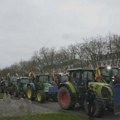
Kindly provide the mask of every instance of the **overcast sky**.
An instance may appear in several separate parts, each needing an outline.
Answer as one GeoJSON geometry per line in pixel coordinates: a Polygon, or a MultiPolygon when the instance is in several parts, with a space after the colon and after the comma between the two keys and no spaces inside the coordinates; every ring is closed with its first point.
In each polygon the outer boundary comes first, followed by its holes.
{"type": "Polygon", "coordinates": [[[23,60],[29,60],[33,54],[33,52],[38,50],[42,47],[54,47],[59,48],[62,46],[67,46],[79,42],[83,42],[81,38],[91,37],[100,35],[105,36],[111,33],[120,34],[120,0],[0,0],[0,68],[3,68],[9,66],[14,63],[23,60]]]}

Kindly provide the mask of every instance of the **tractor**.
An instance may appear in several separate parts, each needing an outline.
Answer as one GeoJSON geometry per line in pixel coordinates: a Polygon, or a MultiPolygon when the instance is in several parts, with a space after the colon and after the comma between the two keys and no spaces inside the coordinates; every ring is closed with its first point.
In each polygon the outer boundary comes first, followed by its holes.
{"type": "Polygon", "coordinates": [[[99,67],[99,68],[101,75],[101,79],[102,81],[107,83],[113,88],[114,88],[116,84],[120,84],[120,68],[119,67],[109,66],[103,66],[99,67]]]}
{"type": "Polygon", "coordinates": [[[18,77],[17,79],[17,83],[15,91],[14,89],[14,94],[17,98],[19,96],[25,98],[26,97],[26,93],[27,85],[28,84],[31,82],[31,78],[30,80],[29,77],[18,77]]]}
{"type": "Polygon", "coordinates": [[[91,85],[92,89],[96,95],[95,106],[95,111],[94,115],[98,117],[102,116],[104,112],[104,110],[108,107],[113,107],[113,93],[111,87],[106,83],[100,82],[96,82],[95,79],[95,70],[91,69],[76,68],[74,69],[70,69],[68,70],[69,76],[69,81],[67,81],[63,83],[60,84],[58,92],[58,102],[62,109],[68,110],[69,109],[73,109],[75,107],[76,103],[79,103],[80,106],[85,109],[86,113],[88,113],[87,104],[86,100],[85,99],[86,90],[87,90],[89,85],[90,87],[91,85]]]}
{"type": "Polygon", "coordinates": [[[21,77],[11,76],[13,77],[9,77],[11,78],[7,80],[6,85],[6,92],[10,94],[16,96],[14,97],[22,96],[20,97],[25,97],[26,95],[27,84],[30,83],[30,79],[27,77],[21,77]]]}
{"type": "Polygon", "coordinates": [[[117,76],[120,76],[119,68],[117,67],[106,66],[103,66],[99,67],[101,74],[102,78],[105,82],[109,84],[113,79],[113,83],[117,76]]]}
{"type": "Polygon", "coordinates": [[[54,73],[54,78],[58,86],[61,84],[59,83],[62,83],[68,80],[68,73],[56,73],[55,75],[54,73]]]}
{"type": "Polygon", "coordinates": [[[14,95],[17,88],[17,77],[16,76],[12,76],[8,78],[5,82],[5,92],[11,94],[9,95],[14,95]]]}
{"type": "Polygon", "coordinates": [[[48,74],[47,75],[45,74],[41,75],[36,75],[32,81],[31,83],[27,84],[27,92],[26,90],[27,97],[28,99],[35,100],[40,103],[46,102],[47,100],[51,99],[55,101],[57,101],[57,95],[58,87],[56,83],[54,81],[53,77],[48,74]]]}

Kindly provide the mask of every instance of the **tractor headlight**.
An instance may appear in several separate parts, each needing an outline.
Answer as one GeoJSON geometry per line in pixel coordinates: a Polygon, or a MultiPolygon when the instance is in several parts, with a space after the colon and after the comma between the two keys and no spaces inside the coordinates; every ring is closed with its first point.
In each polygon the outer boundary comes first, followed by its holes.
{"type": "Polygon", "coordinates": [[[107,70],[111,70],[112,69],[111,66],[107,66],[107,70]]]}

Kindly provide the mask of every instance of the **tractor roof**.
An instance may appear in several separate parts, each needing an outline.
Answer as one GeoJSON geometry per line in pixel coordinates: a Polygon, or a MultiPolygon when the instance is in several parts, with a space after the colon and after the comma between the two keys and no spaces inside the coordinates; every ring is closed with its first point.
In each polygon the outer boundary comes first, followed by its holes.
{"type": "Polygon", "coordinates": [[[29,77],[24,77],[26,76],[22,77],[17,77],[17,79],[29,79],[29,77]]]}
{"type": "MultiPolygon", "coordinates": [[[[112,69],[120,69],[118,66],[111,66],[112,69]]],[[[98,68],[107,68],[109,66],[101,66],[98,68]]]]}
{"type": "Polygon", "coordinates": [[[74,68],[72,69],[68,69],[68,72],[73,71],[94,71],[94,69],[86,68],[74,68]]]}
{"type": "Polygon", "coordinates": [[[38,74],[35,76],[52,76],[49,74],[38,74]]]}

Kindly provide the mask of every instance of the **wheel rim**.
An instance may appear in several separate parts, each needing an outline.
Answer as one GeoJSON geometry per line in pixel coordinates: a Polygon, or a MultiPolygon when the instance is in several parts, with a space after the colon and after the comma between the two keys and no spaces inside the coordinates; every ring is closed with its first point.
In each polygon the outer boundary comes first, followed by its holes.
{"type": "Polygon", "coordinates": [[[31,94],[31,90],[32,89],[28,88],[27,93],[28,98],[31,98],[32,92],[31,94]]]}
{"type": "Polygon", "coordinates": [[[40,102],[41,102],[42,98],[41,94],[39,92],[37,95],[37,101],[40,102]]]}
{"type": "Polygon", "coordinates": [[[62,105],[67,105],[69,101],[68,99],[68,95],[66,91],[62,91],[64,92],[61,92],[60,97],[60,101],[62,105]]]}

